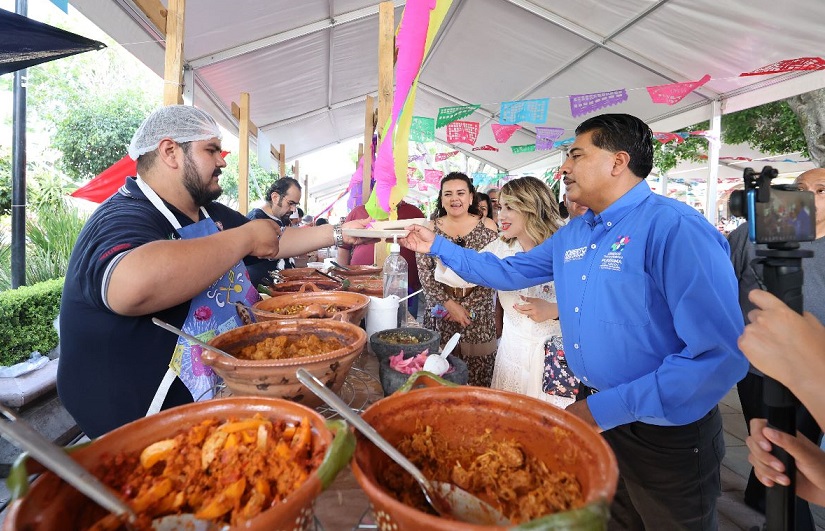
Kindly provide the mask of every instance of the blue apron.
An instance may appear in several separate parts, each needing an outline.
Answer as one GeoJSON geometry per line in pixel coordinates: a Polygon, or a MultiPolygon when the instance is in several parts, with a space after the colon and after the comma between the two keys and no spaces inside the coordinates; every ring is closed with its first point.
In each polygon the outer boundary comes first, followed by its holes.
{"type": "MultiPolygon", "coordinates": [[[[212,284],[192,299],[182,330],[204,341],[208,341],[217,335],[242,325],[234,303],[239,302],[249,306],[261,299],[251,280],[242,259],[212,284]]],[[[158,412],[175,378],[179,378],[187,387],[195,401],[212,398],[219,378],[210,368],[201,362],[202,347],[190,344],[188,340],[179,337],[171,358],[169,366],[146,415],[158,412]]],[[[138,176],[137,183],[146,196],[174,227],[181,239],[194,239],[217,233],[219,229],[203,207],[201,212],[208,218],[182,228],[177,219],[154,191],[138,176]]]]}

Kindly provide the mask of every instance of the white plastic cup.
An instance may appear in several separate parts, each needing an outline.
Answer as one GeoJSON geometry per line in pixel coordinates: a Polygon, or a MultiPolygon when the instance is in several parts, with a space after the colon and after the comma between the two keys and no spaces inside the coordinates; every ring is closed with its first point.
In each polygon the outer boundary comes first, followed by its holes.
{"type": "Polygon", "coordinates": [[[366,331],[369,338],[376,332],[398,327],[397,317],[398,315],[399,299],[396,295],[385,298],[370,296],[370,301],[366,321],[366,331]]]}

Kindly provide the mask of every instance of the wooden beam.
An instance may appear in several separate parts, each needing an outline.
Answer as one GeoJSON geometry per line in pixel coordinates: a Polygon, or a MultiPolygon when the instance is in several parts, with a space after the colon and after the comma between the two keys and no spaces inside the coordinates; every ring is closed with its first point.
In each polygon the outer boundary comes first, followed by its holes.
{"type": "Polygon", "coordinates": [[[167,10],[159,0],[133,0],[135,4],[156,27],[162,35],[166,35],[167,19],[167,10]]]}
{"type": "MultiPolygon", "coordinates": [[[[252,122],[248,120],[249,134],[258,139],[258,127],[252,122]]],[[[231,102],[231,111],[234,117],[240,121],[240,108],[235,102],[231,102]]],[[[270,145],[270,152],[275,160],[280,161],[280,154],[274,146],[270,145]]]]}
{"type": "Polygon", "coordinates": [[[249,161],[249,128],[250,97],[249,93],[241,93],[240,98],[239,141],[238,201],[239,205],[238,210],[243,214],[248,213],[249,199],[249,170],[250,166],[249,161]]]}
{"type": "Polygon", "coordinates": [[[379,6],[379,25],[378,62],[379,66],[378,77],[378,119],[377,126],[379,139],[383,138],[385,125],[391,115],[393,102],[394,78],[393,74],[395,49],[394,36],[394,3],[390,1],[384,1],[379,6]]]}
{"type": "Polygon", "coordinates": [[[375,114],[375,99],[371,96],[366,96],[366,104],[363,152],[362,157],[363,164],[362,169],[362,203],[366,203],[369,197],[371,190],[372,164],[372,152],[373,144],[372,139],[375,128],[374,120],[375,114]]]}
{"type": "MultiPolygon", "coordinates": [[[[309,213],[308,204],[309,194],[309,190],[308,175],[304,177],[303,189],[304,187],[304,208],[303,208],[305,215],[309,213]]],[[[298,172],[294,173],[294,177],[296,180],[300,179],[298,172]]],[[[297,165],[297,160],[296,163],[297,165]]]]}
{"type": "MultiPolygon", "coordinates": [[[[359,143],[358,148],[357,160],[358,161],[362,158],[364,151],[364,145],[363,143],[359,143]]],[[[356,166],[357,164],[358,163],[356,161],[356,166]]]]}
{"type": "Polygon", "coordinates": [[[279,168],[279,173],[280,177],[286,177],[285,154],[285,145],[281,143],[280,147],[279,168]]]}
{"type": "Polygon", "coordinates": [[[164,105],[183,104],[182,89],[184,32],[185,0],[169,0],[166,21],[166,38],[164,84],[164,105]]]}

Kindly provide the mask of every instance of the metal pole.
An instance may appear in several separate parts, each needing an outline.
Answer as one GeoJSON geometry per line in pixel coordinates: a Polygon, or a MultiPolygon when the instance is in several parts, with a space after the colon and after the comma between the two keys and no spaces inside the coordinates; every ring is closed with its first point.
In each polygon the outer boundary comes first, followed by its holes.
{"type": "MultiPolygon", "coordinates": [[[[26,207],[26,94],[27,68],[14,72],[13,99],[13,131],[12,154],[12,198],[11,213],[12,219],[11,242],[11,277],[13,289],[25,285],[26,207]]],[[[27,0],[16,0],[16,13],[23,16],[27,16],[27,0]]]]}

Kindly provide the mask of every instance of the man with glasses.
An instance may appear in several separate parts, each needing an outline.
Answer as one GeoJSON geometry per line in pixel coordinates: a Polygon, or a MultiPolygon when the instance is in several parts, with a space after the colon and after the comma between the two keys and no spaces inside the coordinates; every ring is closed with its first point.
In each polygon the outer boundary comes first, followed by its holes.
{"type": "MultiPolygon", "coordinates": [[[[274,182],[268,190],[262,207],[251,210],[247,216],[250,220],[259,219],[269,219],[276,222],[282,231],[288,226],[283,220],[285,216],[294,212],[299,204],[302,190],[300,184],[295,178],[283,177],[274,182]]],[[[293,257],[287,257],[274,260],[261,261],[247,266],[252,280],[264,279],[273,271],[295,268],[295,263],[293,257]]]]}

